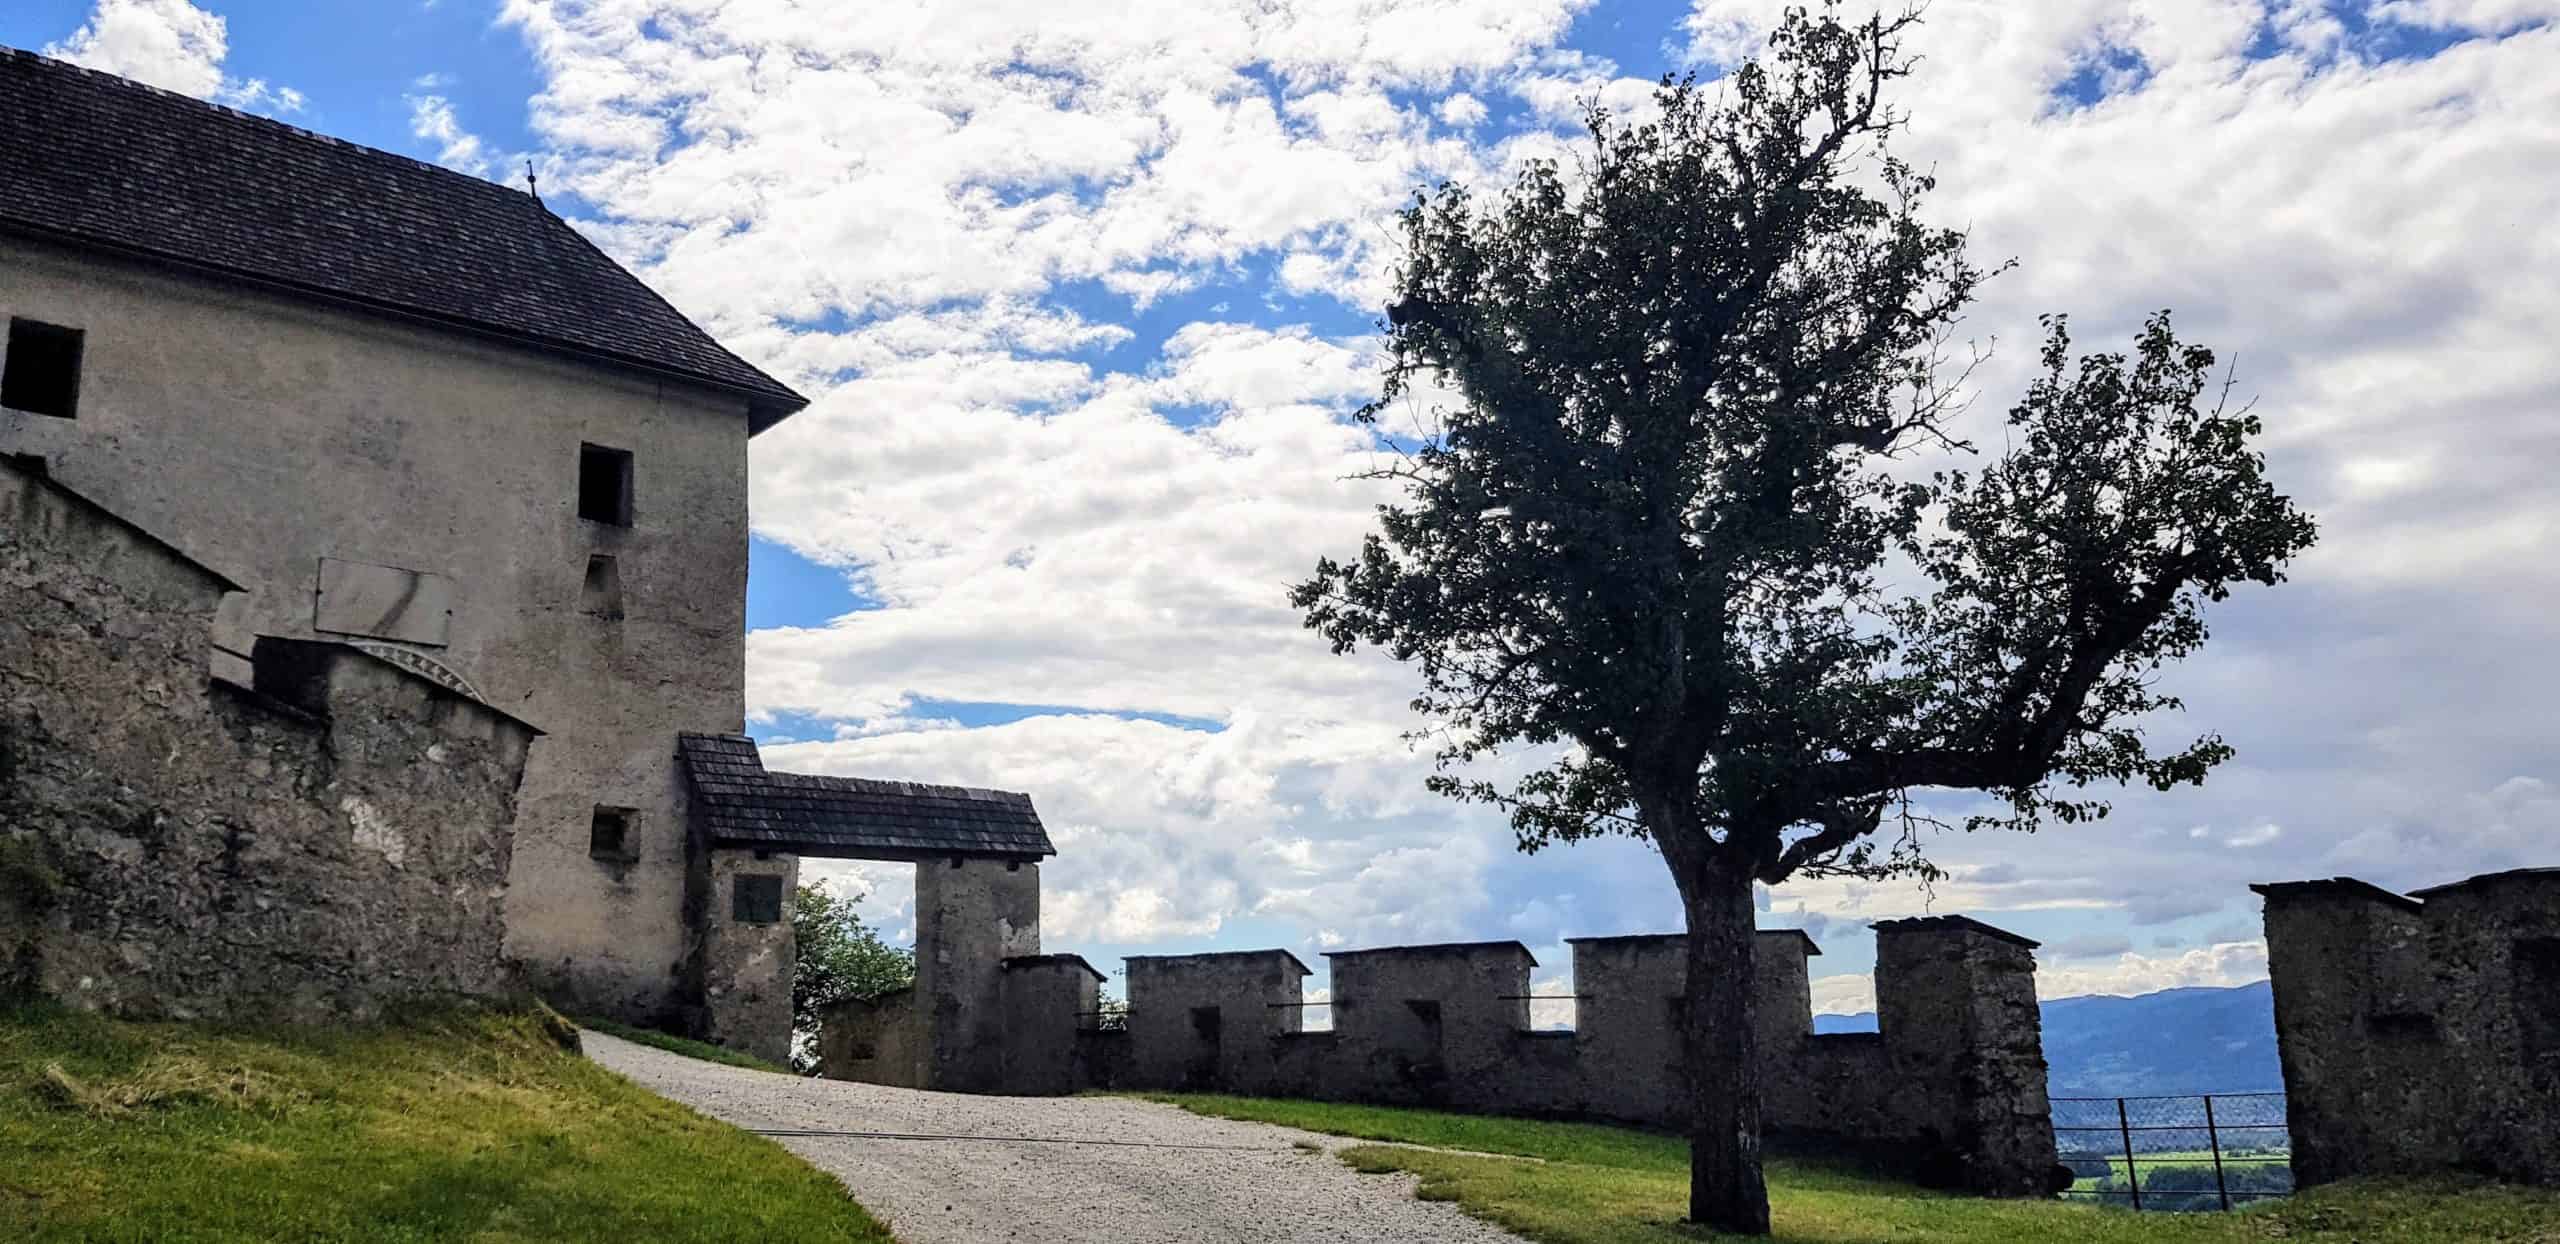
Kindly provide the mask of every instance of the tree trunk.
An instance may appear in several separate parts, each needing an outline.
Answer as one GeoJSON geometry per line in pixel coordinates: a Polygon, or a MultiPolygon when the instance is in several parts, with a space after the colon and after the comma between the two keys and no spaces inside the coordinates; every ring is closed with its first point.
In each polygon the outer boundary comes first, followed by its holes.
{"type": "Polygon", "coordinates": [[[1695,1222],[1728,1234],[1767,1235],[1771,1226],[1762,1166],[1761,1104],[1752,1005],[1756,979],[1754,941],[1755,919],[1751,877],[1746,873],[1704,862],[1689,869],[1674,865],[1687,919],[1687,974],[1682,1037],[1690,1098],[1692,1147],[1690,1217],[1695,1222]]]}

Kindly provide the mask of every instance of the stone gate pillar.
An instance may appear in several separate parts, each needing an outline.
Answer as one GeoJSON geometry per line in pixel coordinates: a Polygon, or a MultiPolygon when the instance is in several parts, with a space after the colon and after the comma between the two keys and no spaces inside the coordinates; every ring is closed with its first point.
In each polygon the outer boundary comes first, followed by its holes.
{"type": "Polygon", "coordinates": [[[923,1037],[924,1087],[943,1091],[1002,1092],[1005,1062],[1004,960],[1040,955],[1038,863],[980,858],[953,858],[918,863],[916,873],[917,976],[915,994],[923,1037]]]}
{"type": "Polygon", "coordinates": [[[703,905],[698,914],[696,973],[701,987],[700,1034],[709,1041],[787,1066],[791,1058],[793,981],[797,947],[789,916],[797,875],[797,857],[786,853],[736,848],[704,848],[700,862],[703,905]]]}
{"type": "Polygon", "coordinates": [[[1904,1121],[1914,1135],[1931,1138],[1941,1147],[1924,1172],[1987,1196],[2030,1196],[2047,1194],[2057,1155],[2050,1114],[2034,975],[2034,941],[1960,915],[1877,922],[1876,985],[1881,1033],[1909,1115],[1904,1121]]]}

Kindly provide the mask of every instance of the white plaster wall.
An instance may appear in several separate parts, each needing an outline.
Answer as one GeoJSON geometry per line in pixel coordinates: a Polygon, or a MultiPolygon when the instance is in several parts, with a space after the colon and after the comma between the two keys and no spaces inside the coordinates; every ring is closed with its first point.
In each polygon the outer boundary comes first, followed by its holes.
{"type": "Polygon", "coordinates": [[[674,733],[741,730],[747,521],[745,399],[361,313],[273,297],[126,264],[0,238],[0,318],[18,314],[86,332],[77,420],[0,411],[0,451],[44,455],[54,476],[253,589],[226,602],[219,642],[245,650],[253,633],[311,636],[316,575],[323,557],[399,566],[452,580],[451,646],[421,650],[466,676],[493,705],[541,727],[522,786],[508,909],[508,947],[561,1004],[640,1021],[671,1016],[682,999],[684,828],[674,733]],[[576,517],[577,457],[582,440],[635,453],[635,525],[625,531],[576,517]],[[597,803],[639,808],[637,861],[612,870],[587,856],[588,816],[597,803]],[[617,556],[627,615],[616,623],[580,612],[582,580],[591,553],[617,556]]]}

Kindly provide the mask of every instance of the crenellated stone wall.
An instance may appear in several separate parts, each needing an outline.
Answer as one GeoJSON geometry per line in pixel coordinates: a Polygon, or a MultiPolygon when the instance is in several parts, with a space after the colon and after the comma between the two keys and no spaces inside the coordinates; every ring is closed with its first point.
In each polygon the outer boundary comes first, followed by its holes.
{"type": "Polygon", "coordinates": [[[406,999],[505,995],[518,987],[502,951],[514,797],[534,729],[429,679],[341,643],[260,637],[247,657],[253,686],[210,680],[212,619],[230,583],[177,550],[48,479],[29,463],[0,463],[0,991],[33,991],[78,1007],[129,1015],[302,1021],[373,1014],[406,999]]]}
{"type": "MultiPolygon", "coordinates": [[[[1330,954],[1332,1030],[1302,1030],[1304,966],[1282,950],[1129,959],[1129,1054],[1117,1085],[1436,1106],[1493,1112],[1606,1118],[1655,1126],[1679,1126],[1687,1094],[1676,1022],[1686,977],[1682,936],[1572,938],[1578,1020],[1572,1031],[1529,1028],[1531,952],[1516,941],[1400,947],[1330,954]]],[[[1880,1033],[1812,1036],[1808,957],[1820,952],[1800,930],[1765,930],[1755,941],[1765,1120],[1772,1133],[1880,1152],[1932,1182],[1993,1196],[2039,1195],[2052,1189],[2057,1162],[2045,1091],[2031,941],[1959,916],[1877,924],[1880,1033]]]]}
{"type": "Polygon", "coordinates": [[[2349,878],[2252,886],[2263,897],[2279,1049],[2285,1079],[2295,1182],[2304,1187],[2355,1176],[2471,1171],[2523,1182],[2560,1184],[2560,868],[2490,874],[2404,896],[2349,878]]]}

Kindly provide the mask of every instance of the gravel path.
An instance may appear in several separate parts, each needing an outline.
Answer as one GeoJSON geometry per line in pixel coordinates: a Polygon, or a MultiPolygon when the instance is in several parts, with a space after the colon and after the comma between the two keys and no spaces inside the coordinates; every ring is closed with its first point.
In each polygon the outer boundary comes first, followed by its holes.
{"type": "Polygon", "coordinates": [[[1205,1118],[1166,1105],[1116,1098],[1007,1098],[929,1092],[765,1073],[691,1059],[588,1031],[583,1046],[595,1061],[664,1096],[741,1127],[762,1132],[864,1132],[936,1139],[779,1135],[776,1142],[837,1177],[906,1244],[979,1244],[986,1241],[1107,1241],[1111,1244],[1315,1244],[1334,1241],[1409,1241],[1433,1244],[1520,1244],[1517,1237],[1465,1216],[1451,1204],[1417,1202],[1411,1175],[1360,1175],[1329,1155],[1332,1148],[1360,1142],[1273,1126],[1205,1118]],[[1297,1141],[1324,1147],[1322,1155],[1295,1147],[1297,1141]]]}

